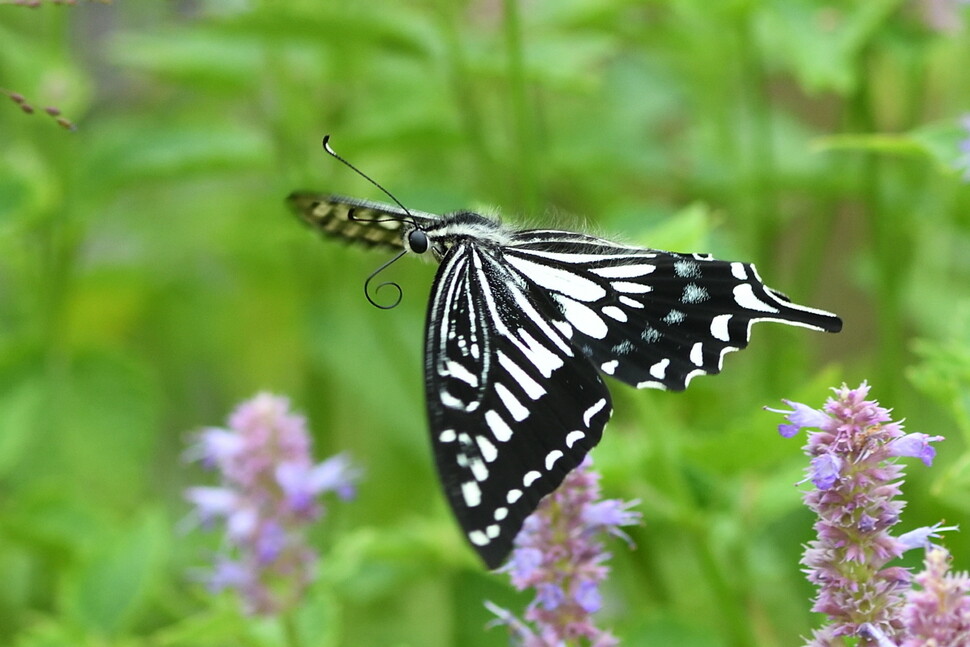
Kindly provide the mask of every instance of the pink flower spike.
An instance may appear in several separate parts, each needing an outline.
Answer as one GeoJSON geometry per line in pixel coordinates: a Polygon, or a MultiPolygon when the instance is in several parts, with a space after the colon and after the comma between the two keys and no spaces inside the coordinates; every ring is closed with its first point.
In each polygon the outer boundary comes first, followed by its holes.
{"type": "Polygon", "coordinates": [[[926,543],[944,529],[938,525],[896,537],[889,532],[899,521],[904,502],[898,500],[903,473],[897,456],[916,456],[929,465],[934,453],[929,443],[942,439],[924,434],[904,434],[900,423],[892,422],[890,410],[869,399],[870,386],[864,382],[857,388],[839,387],[823,406],[825,420],[817,416],[818,411],[788,402],[795,410],[786,414],[793,427],[815,425],[819,431],[810,432],[803,451],[811,459],[807,473],[815,488],[803,494],[804,502],[819,517],[814,526],[818,537],[807,544],[802,560],[808,580],[819,587],[812,609],[826,615],[828,623],[815,631],[808,647],[832,647],[844,637],[860,637],[859,646],[898,647],[903,630],[902,613],[905,592],[912,579],[907,569],[889,564],[910,548],[926,543]]]}
{"type": "Polygon", "coordinates": [[[618,527],[640,522],[640,514],[629,510],[632,503],[615,500],[600,500],[599,477],[591,468],[591,459],[587,458],[583,463],[567,475],[560,488],[545,498],[534,513],[528,517],[516,539],[511,559],[501,570],[508,573],[515,589],[534,589],[535,597],[523,615],[527,624],[508,611],[490,604],[488,608],[499,617],[498,623],[506,625],[513,637],[513,643],[527,647],[543,647],[579,644],[604,647],[616,644],[615,636],[593,625],[593,615],[603,606],[599,587],[609,571],[605,563],[609,556],[602,541],[611,534],[626,537],[618,527]]]}
{"type": "Polygon", "coordinates": [[[359,472],[345,456],[337,456],[314,466],[310,451],[311,440],[304,417],[291,412],[287,398],[262,393],[242,404],[230,415],[228,428],[209,428],[197,435],[195,444],[186,451],[185,457],[218,468],[222,480],[221,487],[197,487],[188,489],[184,495],[196,508],[196,514],[205,521],[223,520],[225,532],[225,554],[218,556],[209,580],[213,587],[234,589],[242,597],[247,612],[268,615],[282,613],[297,604],[310,582],[317,556],[307,543],[307,526],[323,512],[318,498],[324,492],[350,489],[359,472]]]}
{"type": "Polygon", "coordinates": [[[947,551],[941,548],[933,548],[927,552],[924,563],[924,570],[915,576],[915,580],[922,590],[913,590],[907,593],[907,603],[903,613],[903,620],[908,636],[900,647],[963,646],[970,644],[970,576],[966,573],[950,573],[950,557],[947,551]]]}

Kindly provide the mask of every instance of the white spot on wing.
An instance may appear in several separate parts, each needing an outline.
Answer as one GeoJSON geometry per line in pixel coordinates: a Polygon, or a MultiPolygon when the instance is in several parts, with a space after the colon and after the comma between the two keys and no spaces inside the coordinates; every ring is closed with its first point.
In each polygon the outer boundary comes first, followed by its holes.
{"type": "Polygon", "coordinates": [[[692,363],[697,366],[703,366],[703,342],[696,342],[692,347],[689,357],[692,363]]]}
{"type": "Polygon", "coordinates": [[[449,408],[469,412],[476,410],[479,405],[478,401],[474,402],[466,403],[452,395],[447,390],[441,390],[439,393],[439,397],[441,404],[449,408]]]}
{"type": "Polygon", "coordinates": [[[692,371],[685,376],[685,388],[689,385],[692,379],[697,376],[707,374],[706,370],[700,369],[692,371]]]}
{"type": "MultiPolygon", "coordinates": [[[[607,404],[606,398],[601,398],[584,412],[583,416],[584,424],[588,428],[593,417],[605,408],[607,404]]],[[[572,432],[576,434],[580,432],[572,432]]],[[[567,439],[567,446],[569,446],[567,439]]]]}
{"type": "Polygon", "coordinates": [[[612,287],[619,292],[638,294],[653,292],[653,287],[649,285],[624,281],[618,281],[611,283],[611,287],[612,287]]]}
{"type": "Polygon", "coordinates": [[[734,287],[733,292],[735,302],[742,308],[764,312],[777,313],[778,309],[766,303],[754,295],[753,289],[750,284],[744,283],[734,287]]]}
{"type": "Polygon", "coordinates": [[[488,526],[485,530],[486,536],[491,539],[498,537],[500,533],[500,528],[497,524],[493,524],[488,526]]]}
{"type": "Polygon", "coordinates": [[[615,370],[620,362],[613,360],[602,363],[600,367],[603,372],[610,375],[614,374],[615,370]]]}
{"type": "Polygon", "coordinates": [[[728,323],[733,315],[729,314],[722,314],[714,317],[710,326],[711,335],[717,339],[724,341],[729,341],[728,323]]]}
{"type": "Polygon", "coordinates": [[[505,259],[527,277],[542,287],[583,302],[591,302],[603,298],[607,292],[597,283],[586,278],[577,273],[526,260],[513,255],[507,255],[505,259]]]}
{"type": "Polygon", "coordinates": [[[623,304],[633,308],[642,309],[645,307],[644,304],[624,295],[620,295],[618,299],[623,304]]]}
{"type": "Polygon", "coordinates": [[[622,322],[626,322],[628,319],[626,313],[621,309],[615,306],[606,306],[602,308],[602,312],[607,316],[617,321],[622,322]]]}
{"type": "Polygon", "coordinates": [[[660,380],[664,379],[666,375],[666,369],[670,363],[669,359],[666,358],[652,365],[649,370],[650,375],[660,380]]]}
{"type": "Polygon", "coordinates": [[[470,468],[474,477],[477,481],[481,482],[487,479],[489,474],[488,469],[483,461],[477,458],[470,460],[470,468]]]}
{"type": "Polygon", "coordinates": [[[531,470],[524,475],[523,480],[523,486],[528,487],[534,482],[541,477],[541,473],[535,470],[531,470]]]}
{"type": "Polygon", "coordinates": [[[590,272],[604,278],[633,278],[645,275],[653,272],[657,267],[652,264],[636,264],[632,265],[616,265],[591,269],[590,272]]]}
{"type": "MultiPolygon", "coordinates": [[[[527,249],[515,249],[515,254],[524,254],[560,262],[582,264],[593,262],[615,260],[627,262],[632,258],[655,258],[656,254],[651,253],[637,254],[586,254],[542,251],[527,249]]],[[[627,249],[642,251],[637,248],[623,247],[627,249]]]]}
{"type": "Polygon", "coordinates": [[[563,452],[560,450],[553,450],[548,453],[545,459],[545,466],[547,471],[551,470],[557,461],[563,456],[563,452]]]}
{"type": "Polygon", "coordinates": [[[506,499],[509,504],[513,504],[520,499],[523,494],[522,490],[516,489],[511,489],[507,494],[506,499]]]}
{"type": "Polygon", "coordinates": [[[452,377],[468,384],[473,387],[477,387],[479,383],[478,377],[469,371],[463,366],[457,362],[449,360],[445,363],[445,367],[438,372],[444,377],[452,377]]]}
{"type": "Polygon", "coordinates": [[[625,355],[631,353],[635,348],[634,344],[628,340],[624,340],[618,344],[614,345],[612,348],[613,353],[620,355],[625,355]]]}
{"type": "Polygon", "coordinates": [[[496,521],[501,521],[505,519],[508,515],[508,508],[504,507],[500,507],[495,509],[493,516],[496,521]]]}
{"type": "Polygon", "coordinates": [[[533,338],[529,332],[522,328],[518,328],[518,337],[522,340],[522,344],[517,344],[527,357],[536,367],[544,377],[550,377],[553,371],[563,366],[563,362],[561,358],[553,352],[533,338]]]}
{"type": "Polygon", "coordinates": [[[697,278],[700,274],[700,269],[699,265],[696,261],[688,260],[679,260],[674,262],[674,270],[677,275],[684,278],[697,278]]]}
{"type": "Polygon", "coordinates": [[[590,337],[597,339],[604,339],[609,329],[603,319],[587,306],[564,296],[557,294],[553,296],[562,309],[564,316],[576,329],[590,337]]]}
{"type": "Polygon", "coordinates": [[[708,291],[704,288],[692,283],[685,286],[681,297],[681,301],[686,304],[691,304],[705,301],[710,298],[708,291]]]}
{"type": "Polygon", "coordinates": [[[526,393],[531,399],[536,400],[546,393],[540,384],[527,375],[524,370],[503,352],[499,351],[497,354],[500,365],[511,375],[513,379],[526,393]]]}
{"type": "Polygon", "coordinates": [[[481,530],[475,530],[468,533],[468,536],[471,543],[477,546],[485,546],[489,544],[490,540],[481,530]]]}
{"type": "Polygon", "coordinates": [[[685,314],[680,311],[675,309],[671,309],[668,313],[663,319],[664,322],[668,324],[677,324],[683,322],[685,318],[685,314]]]}
{"type": "Polygon", "coordinates": [[[493,462],[498,457],[498,451],[494,444],[492,444],[484,435],[479,435],[475,437],[482,456],[486,462],[493,462]]]}
{"type": "Polygon", "coordinates": [[[521,422],[529,416],[529,410],[521,404],[517,398],[501,383],[497,383],[495,389],[497,394],[512,416],[517,422],[521,422]]]}
{"type": "Polygon", "coordinates": [[[448,443],[454,442],[457,438],[456,431],[452,429],[448,429],[442,431],[439,435],[439,442],[448,443]]]}
{"type": "Polygon", "coordinates": [[[734,262],[730,264],[732,275],[736,278],[740,280],[747,280],[747,273],[745,269],[744,264],[739,262],[734,262]]]}
{"type": "Polygon", "coordinates": [[[461,488],[462,494],[466,504],[469,507],[477,507],[481,502],[481,491],[478,485],[475,481],[469,481],[462,483],[461,488]]]}
{"type": "Polygon", "coordinates": [[[496,439],[501,442],[506,442],[511,439],[513,433],[511,429],[498,413],[493,410],[490,410],[485,413],[485,420],[496,439]]]}
{"type": "Polygon", "coordinates": [[[565,439],[565,443],[568,448],[572,448],[575,443],[583,439],[586,435],[584,432],[576,430],[568,433],[565,439]]]}
{"type": "Polygon", "coordinates": [[[574,332],[573,327],[564,321],[553,320],[552,323],[562,334],[565,338],[569,339],[572,338],[574,332]]]}

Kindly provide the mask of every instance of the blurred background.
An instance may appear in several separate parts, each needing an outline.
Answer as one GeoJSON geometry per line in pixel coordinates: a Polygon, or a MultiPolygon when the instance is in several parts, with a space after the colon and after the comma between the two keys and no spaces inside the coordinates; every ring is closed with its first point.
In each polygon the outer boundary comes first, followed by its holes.
{"type": "MultiPolygon", "coordinates": [[[[750,350],[727,356],[723,375],[697,379],[687,393],[640,392],[612,383],[616,412],[594,457],[608,496],[640,500],[645,523],[631,530],[635,550],[617,540],[601,621],[629,645],[793,646],[818,623],[798,561],[814,520],[801,504],[802,440],[778,437],[779,416],[762,410],[785,397],[820,407],[831,387],[869,380],[874,395],[913,431],[946,435],[934,467],[908,464],[902,531],[941,521],[965,525],[970,508],[970,159],[969,8],[956,0],[406,0],[377,3],[221,0],[28,5],[0,2],[0,89],[0,167],[0,645],[283,645],[271,623],[243,617],[233,596],[212,596],[189,575],[219,546],[219,535],[187,530],[183,488],[214,479],[181,458],[193,430],[222,423],[235,404],[263,389],[285,395],[310,419],[317,459],[346,450],[367,472],[354,502],[332,505],[312,537],[322,554],[319,577],[301,613],[308,645],[506,645],[504,628],[486,629],[485,598],[518,610],[529,600],[482,566],[464,544],[436,483],[424,414],[422,355],[424,312],[434,266],[402,260],[384,275],[404,286],[404,302],[394,311],[375,310],[363,297],[362,282],[387,256],[322,240],[288,213],[283,198],[297,187],[385,201],[384,195],[321,151],[321,137],[414,210],[489,209],[514,222],[578,228],[646,246],[755,262],[767,283],[802,303],[839,313],[846,324],[838,336],[767,324],[756,326],[750,350]]],[[[970,540],[952,532],[945,537],[959,571],[970,567],[970,540]]]]}

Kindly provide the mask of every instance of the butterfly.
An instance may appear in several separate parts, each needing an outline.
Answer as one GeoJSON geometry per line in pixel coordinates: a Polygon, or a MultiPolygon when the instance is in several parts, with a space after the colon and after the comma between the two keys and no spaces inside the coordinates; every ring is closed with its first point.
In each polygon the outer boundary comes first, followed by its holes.
{"type": "Polygon", "coordinates": [[[837,333],[843,323],[835,314],[792,303],[785,295],[766,286],[751,263],[721,261],[704,254],[685,254],[628,246],[580,233],[550,229],[518,229],[469,210],[437,215],[377,202],[301,191],[290,194],[288,204],[304,221],[327,236],[399,253],[433,257],[439,264],[428,305],[425,334],[425,380],[427,411],[437,469],[444,492],[468,542],[491,569],[503,564],[524,521],[597,443],[612,412],[611,398],[602,374],[638,388],[682,390],[698,375],[719,373],[726,353],[747,347],[753,322],[772,321],[837,333]]]}

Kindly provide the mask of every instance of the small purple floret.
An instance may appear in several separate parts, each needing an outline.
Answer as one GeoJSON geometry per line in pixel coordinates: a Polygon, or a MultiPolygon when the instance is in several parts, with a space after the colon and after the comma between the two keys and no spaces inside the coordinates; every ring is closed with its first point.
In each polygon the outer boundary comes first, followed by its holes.
{"type": "Polygon", "coordinates": [[[943,436],[932,436],[922,433],[911,433],[895,440],[889,446],[890,455],[904,457],[913,457],[918,458],[924,462],[927,466],[931,466],[937,450],[928,443],[943,440],[943,436]]]}

